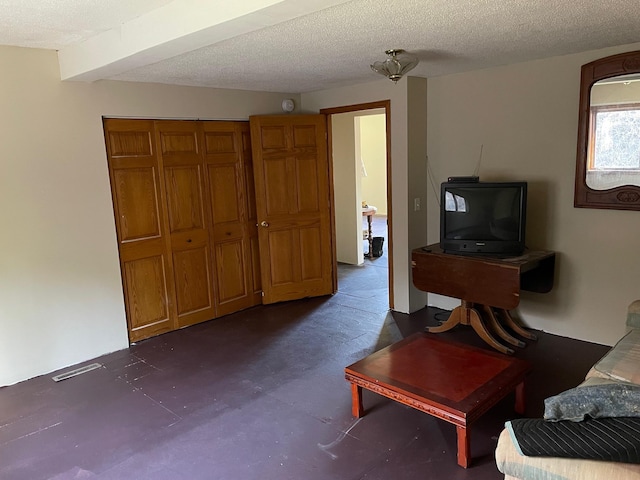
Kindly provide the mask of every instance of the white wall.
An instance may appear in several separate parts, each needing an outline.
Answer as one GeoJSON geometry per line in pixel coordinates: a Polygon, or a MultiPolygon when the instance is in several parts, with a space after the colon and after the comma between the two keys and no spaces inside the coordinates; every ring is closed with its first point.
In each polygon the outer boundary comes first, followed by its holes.
{"type": "Polygon", "coordinates": [[[2,134],[0,145],[0,292],[0,386],[9,384],[93,358],[102,354],[127,347],[128,343],[117,248],[101,116],[121,116],[167,118],[246,119],[252,114],[282,113],[280,105],[283,98],[300,98],[296,95],[236,91],[117,82],[77,83],[60,81],[56,51],[0,47],[0,63],[4,68],[0,81],[0,130],[2,134]]]}
{"type": "MultiPolygon", "coordinates": [[[[522,318],[532,327],[565,336],[612,345],[625,332],[625,315],[628,304],[640,297],[639,279],[640,212],[573,208],[580,74],[581,65],[612,54],[640,49],[640,44],[625,46],[429,79],[428,126],[428,156],[436,187],[450,175],[471,175],[476,168],[482,145],[481,180],[524,180],[529,182],[527,245],[531,248],[557,251],[555,288],[548,294],[523,293],[519,310],[522,318]]],[[[439,215],[435,191],[430,189],[428,207],[428,238],[430,243],[438,241],[439,215]]],[[[451,308],[460,302],[430,295],[430,303],[451,308]]]]}
{"type": "Polygon", "coordinates": [[[357,118],[360,136],[356,151],[356,162],[360,160],[365,164],[367,176],[361,178],[361,199],[377,208],[377,215],[387,215],[386,180],[386,119],[384,114],[361,116],[357,118]]]}
{"type": "Polygon", "coordinates": [[[336,240],[336,254],[338,262],[356,265],[363,263],[363,255],[361,223],[360,188],[360,171],[357,165],[355,155],[356,147],[355,143],[354,124],[356,113],[349,112],[332,115],[332,150],[336,240]]]}
{"type": "Polygon", "coordinates": [[[394,309],[401,312],[410,312],[423,307],[426,303],[426,295],[412,287],[410,264],[410,250],[426,244],[426,212],[416,212],[409,215],[409,203],[413,204],[413,197],[426,197],[426,184],[422,182],[409,182],[409,176],[423,173],[425,166],[426,142],[426,78],[402,78],[397,84],[385,79],[354,86],[331,89],[301,95],[302,109],[308,112],[317,112],[321,109],[387,100],[391,103],[390,123],[391,133],[391,176],[392,198],[391,207],[393,244],[392,248],[393,264],[394,309]],[[408,123],[411,115],[415,120],[410,128],[408,123]],[[411,94],[416,101],[409,105],[411,94]]]}
{"type": "MultiPolygon", "coordinates": [[[[407,119],[408,151],[409,166],[405,180],[407,187],[407,197],[403,206],[407,211],[407,233],[409,240],[409,255],[413,248],[417,248],[427,244],[428,222],[425,198],[427,198],[427,149],[428,145],[427,132],[427,83],[425,79],[408,77],[408,98],[407,119]],[[419,210],[414,208],[414,201],[417,197],[421,205],[419,210]]],[[[415,288],[409,271],[409,308],[411,312],[418,310],[426,305],[424,293],[415,288]]]]}

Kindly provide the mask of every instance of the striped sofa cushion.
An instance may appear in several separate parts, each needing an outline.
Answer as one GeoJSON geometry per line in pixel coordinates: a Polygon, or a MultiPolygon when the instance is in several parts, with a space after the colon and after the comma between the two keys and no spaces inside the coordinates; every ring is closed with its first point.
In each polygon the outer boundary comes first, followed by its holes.
{"type": "Polygon", "coordinates": [[[638,464],[640,460],[640,418],[634,417],[616,417],[608,418],[587,419],[581,422],[562,421],[558,422],[548,422],[541,419],[516,419],[506,423],[506,427],[519,451],[526,456],[546,456],[566,458],[577,458],[638,464]]]}
{"type": "Polygon", "coordinates": [[[505,480],[525,479],[532,480],[636,480],[640,477],[640,464],[629,464],[591,460],[550,457],[527,457],[518,452],[513,443],[509,433],[505,428],[500,434],[495,453],[496,465],[499,471],[505,475],[505,480]]]}

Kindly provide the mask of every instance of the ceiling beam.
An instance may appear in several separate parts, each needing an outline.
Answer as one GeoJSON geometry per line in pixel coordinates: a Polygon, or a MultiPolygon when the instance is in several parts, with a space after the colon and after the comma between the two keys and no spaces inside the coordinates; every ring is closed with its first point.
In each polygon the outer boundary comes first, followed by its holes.
{"type": "Polygon", "coordinates": [[[110,77],[145,65],[154,63],[235,37],[344,3],[350,0],[219,0],[215,2],[204,0],[175,0],[170,3],[110,30],[89,38],[83,42],[65,47],[58,52],[61,79],[89,82],[110,77]]]}

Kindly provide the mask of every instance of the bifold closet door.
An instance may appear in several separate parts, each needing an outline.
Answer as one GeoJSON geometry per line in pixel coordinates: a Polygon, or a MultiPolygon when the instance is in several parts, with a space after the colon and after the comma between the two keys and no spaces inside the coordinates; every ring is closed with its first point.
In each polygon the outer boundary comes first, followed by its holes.
{"type": "Polygon", "coordinates": [[[203,169],[200,122],[186,121],[155,121],[155,128],[164,185],[166,221],[169,239],[175,289],[177,324],[178,328],[216,318],[214,286],[214,263],[208,229],[208,202],[203,169]]]}
{"type": "Polygon", "coordinates": [[[252,283],[253,305],[257,305],[262,303],[262,289],[260,261],[256,200],[254,173],[250,127],[248,122],[241,122],[239,128],[242,141],[242,152],[244,172],[244,185],[247,201],[247,208],[248,216],[246,225],[247,225],[249,248],[251,256],[251,271],[252,283]]]}
{"type": "Polygon", "coordinates": [[[104,126],[130,342],[136,341],[244,309],[262,302],[250,138],[248,122],[105,119],[104,126]]]}
{"type": "Polygon", "coordinates": [[[330,294],[336,291],[331,238],[331,207],[326,122],[324,115],[252,116],[249,125],[245,122],[105,119],[104,124],[130,341],[135,341],[247,308],[254,305],[330,294]]]}
{"type": "Polygon", "coordinates": [[[172,260],[165,226],[159,161],[155,146],[154,121],[107,119],[104,123],[105,135],[121,270],[130,342],[134,341],[176,329],[172,260]]]}
{"type": "Polygon", "coordinates": [[[211,226],[210,230],[215,258],[216,271],[215,276],[218,314],[223,315],[241,310],[257,304],[261,303],[259,276],[259,269],[257,273],[258,282],[254,281],[256,271],[259,267],[255,254],[256,242],[251,240],[257,237],[253,191],[248,189],[246,168],[250,167],[250,143],[247,148],[244,144],[248,141],[248,125],[237,122],[210,121],[202,123],[204,139],[204,157],[211,216],[211,226]]]}

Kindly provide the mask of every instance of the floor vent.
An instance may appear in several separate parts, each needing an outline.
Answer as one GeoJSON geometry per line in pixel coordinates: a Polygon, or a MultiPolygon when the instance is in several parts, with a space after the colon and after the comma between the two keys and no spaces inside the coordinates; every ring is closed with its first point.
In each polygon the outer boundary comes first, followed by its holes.
{"type": "Polygon", "coordinates": [[[94,364],[87,365],[52,377],[53,380],[57,382],[65,380],[88,372],[102,367],[102,364],[98,363],[92,363],[94,364]]]}

